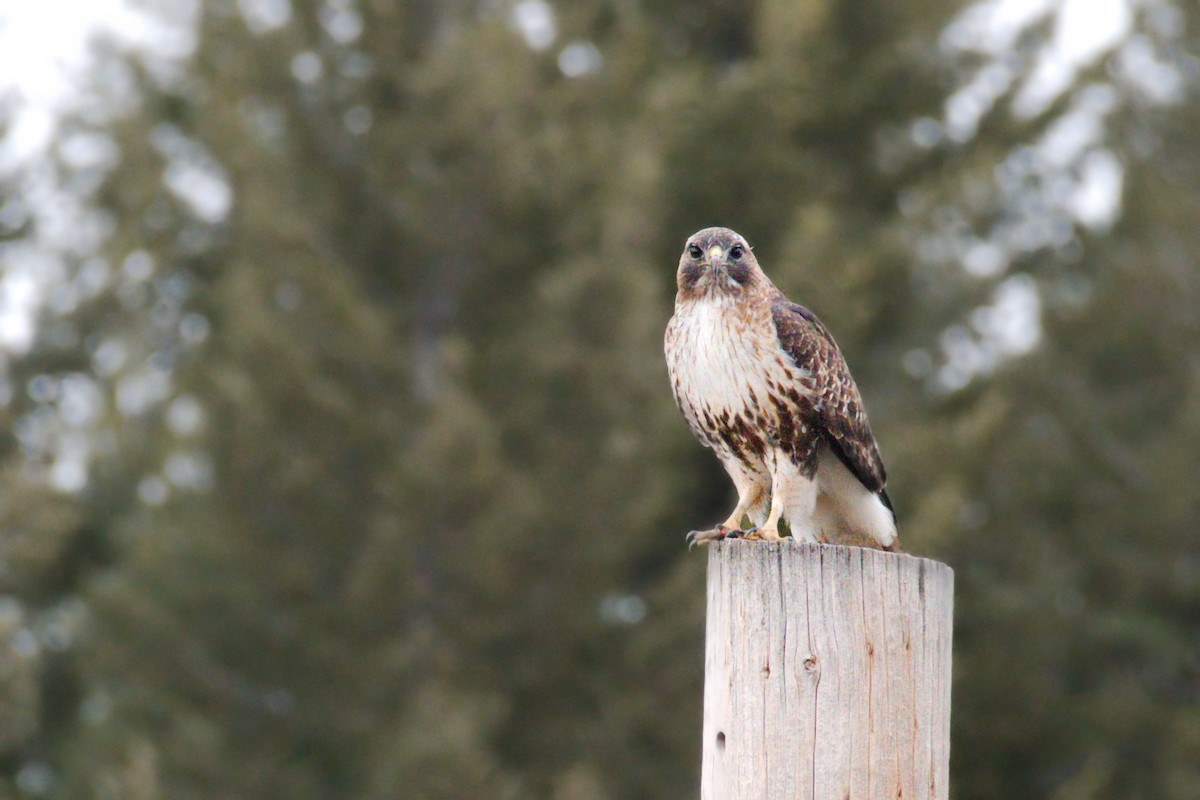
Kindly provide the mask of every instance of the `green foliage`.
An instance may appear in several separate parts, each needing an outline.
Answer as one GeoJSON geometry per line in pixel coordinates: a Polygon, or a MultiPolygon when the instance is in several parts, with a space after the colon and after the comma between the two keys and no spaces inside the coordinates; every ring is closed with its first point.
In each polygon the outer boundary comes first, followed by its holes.
{"type": "MultiPolygon", "coordinates": [[[[1200,514],[1191,482],[1200,441],[1198,174],[1191,139],[1196,110],[1184,102],[1141,117],[1122,105],[1111,146],[1125,166],[1124,216],[1111,231],[1068,229],[1065,243],[1020,253],[1009,267],[1037,285],[1043,335],[1034,352],[998,362],[958,388],[937,383],[947,334],[990,300],[1000,281],[966,274],[957,261],[918,256],[947,231],[981,237],[1009,211],[993,182],[996,162],[1052,125],[1053,113],[1014,123],[988,117],[973,140],[925,149],[910,144],[913,119],[939,116],[955,66],[938,60],[934,41],[960,5],[947,0],[561,4],[553,47],[530,47],[504,3],[304,3],[277,27],[252,33],[235,2],[204,4],[198,50],[181,78],[143,77],[143,104],[109,130],[123,156],[93,199],[116,223],[102,254],[113,265],[99,289],[46,315],[32,351],[10,366],[0,569],[0,797],[555,798],[684,797],[697,787],[702,667],[703,558],[683,548],[683,533],[724,515],[731,490],[712,457],[692,442],[671,402],[660,348],[680,245],[694,229],[724,223],[747,235],[774,281],[827,320],[853,365],[886,457],[906,548],[947,560],[957,571],[954,787],[959,797],[1188,797],[1195,793],[1200,711],[1194,627],[1200,595],[1200,514]],[[186,165],[232,189],[230,210],[206,216],[162,179],[186,165]],[[92,442],[85,489],[47,489],[67,434],[92,442]],[[64,398],[85,379],[98,410],[71,428],[64,398]],[[603,62],[568,78],[567,49],[603,62]]],[[[67,283],[83,286],[95,263],[69,258],[67,283]]]]}

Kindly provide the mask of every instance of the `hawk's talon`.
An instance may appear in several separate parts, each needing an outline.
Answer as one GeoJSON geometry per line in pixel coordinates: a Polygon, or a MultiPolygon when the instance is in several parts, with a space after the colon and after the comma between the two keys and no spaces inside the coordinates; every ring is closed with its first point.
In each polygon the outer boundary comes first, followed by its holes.
{"type": "Polygon", "coordinates": [[[772,536],[772,531],[764,531],[758,527],[754,527],[742,532],[746,541],[781,541],[782,537],[775,530],[772,536]]]}
{"type": "Polygon", "coordinates": [[[710,530],[698,531],[691,531],[685,537],[690,549],[697,545],[705,546],[715,541],[721,541],[728,538],[733,539],[741,538],[744,532],[740,530],[727,528],[723,526],[718,526],[710,530]]]}

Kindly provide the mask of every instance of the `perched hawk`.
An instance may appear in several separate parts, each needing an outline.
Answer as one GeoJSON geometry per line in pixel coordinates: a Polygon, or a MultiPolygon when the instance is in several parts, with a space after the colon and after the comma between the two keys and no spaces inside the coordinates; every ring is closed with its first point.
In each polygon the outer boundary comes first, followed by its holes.
{"type": "Polygon", "coordinates": [[[797,541],[814,542],[848,536],[892,550],[898,541],[895,517],[885,487],[885,471],[857,388],[833,337],[811,311],[788,300],[763,273],[744,238],[727,228],[707,228],[689,238],[678,266],[675,310],[666,330],[665,349],[674,396],[691,430],[704,445],[714,449],[738,491],[738,504],[728,519],[712,530],[691,532],[690,541],[702,544],[727,537],[778,540],[780,518],[786,519],[797,541]],[[743,518],[748,516],[757,528],[742,531],[743,518]]]}

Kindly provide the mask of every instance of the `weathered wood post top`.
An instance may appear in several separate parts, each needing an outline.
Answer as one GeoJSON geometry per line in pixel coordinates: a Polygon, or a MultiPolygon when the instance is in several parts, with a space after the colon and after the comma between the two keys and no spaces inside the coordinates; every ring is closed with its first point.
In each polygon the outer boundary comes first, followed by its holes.
{"type": "Polygon", "coordinates": [[[948,796],[953,573],[945,564],[921,558],[855,547],[735,541],[712,544],[708,560],[706,653],[701,800],[945,800],[948,796]]]}

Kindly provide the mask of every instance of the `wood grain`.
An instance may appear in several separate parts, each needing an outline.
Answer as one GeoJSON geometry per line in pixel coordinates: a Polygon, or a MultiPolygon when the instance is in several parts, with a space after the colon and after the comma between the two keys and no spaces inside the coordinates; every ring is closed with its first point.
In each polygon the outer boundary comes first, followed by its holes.
{"type": "Polygon", "coordinates": [[[911,556],[855,547],[798,544],[789,540],[779,543],[728,541],[712,544],[708,561],[706,659],[701,800],[852,800],[948,798],[953,571],[944,564],[911,556]]]}

